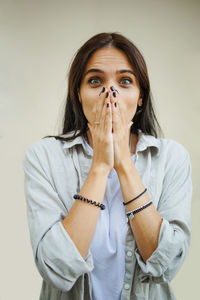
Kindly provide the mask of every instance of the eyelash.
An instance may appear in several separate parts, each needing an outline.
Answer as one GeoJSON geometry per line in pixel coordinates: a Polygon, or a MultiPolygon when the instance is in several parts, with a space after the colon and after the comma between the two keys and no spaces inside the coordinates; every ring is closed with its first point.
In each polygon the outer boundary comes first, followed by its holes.
{"type": "MultiPolygon", "coordinates": [[[[93,77],[89,79],[88,82],[89,84],[93,84],[90,82],[93,80],[102,80],[98,77],[93,77]]],[[[129,80],[130,83],[128,85],[134,82],[133,81],[133,80],[129,78],[125,77],[124,77],[120,79],[123,80],[129,80]]],[[[97,85],[99,84],[95,84],[93,85],[97,85]]]]}

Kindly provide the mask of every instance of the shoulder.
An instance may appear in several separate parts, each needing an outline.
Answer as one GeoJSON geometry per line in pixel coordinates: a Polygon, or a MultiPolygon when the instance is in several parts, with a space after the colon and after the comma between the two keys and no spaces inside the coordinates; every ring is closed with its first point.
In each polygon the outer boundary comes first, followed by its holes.
{"type": "Polygon", "coordinates": [[[176,157],[185,157],[190,154],[189,153],[185,146],[179,142],[175,140],[171,139],[163,138],[158,138],[160,146],[160,153],[161,151],[164,155],[176,157]]]}
{"type": "Polygon", "coordinates": [[[172,139],[162,138],[158,138],[159,144],[159,158],[165,165],[167,169],[168,167],[173,169],[181,167],[188,165],[190,165],[190,156],[189,152],[184,145],[177,141],[172,139]]]}
{"type": "Polygon", "coordinates": [[[25,151],[24,158],[24,163],[26,160],[33,161],[39,161],[44,163],[46,162],[44,161],[49,162],[53,160],[56,160],[59,156],[64,155],[62,146],[62,142],[53,137],[47,137],[49,138],[44,138],[36,141],[29,146],[25,151]]]}
{"type": "Polygon", "coordinates": [[[151,135],[146,135],[142,133],[141,134],[140,139],[139,139],[137,147],[139,151],[142,151],[150,147],[152,155],[156,159],[166,159],[164,158],[171,160],[171,159],[175,160],[186,157],[190,154],[189,153],[185,146],[179,142],[173,139],[160,137],[155,137],[151,135]]]}
{"type": "Polygon", "coordinates": [[[60,141],[53,137],[47,137],[49,138],[44,138],[36,141],[29,146],[28,147],[25,152],[26,153],[39,153],[52,151],[56,148],[60,147],[61,141],[60,141]]]}

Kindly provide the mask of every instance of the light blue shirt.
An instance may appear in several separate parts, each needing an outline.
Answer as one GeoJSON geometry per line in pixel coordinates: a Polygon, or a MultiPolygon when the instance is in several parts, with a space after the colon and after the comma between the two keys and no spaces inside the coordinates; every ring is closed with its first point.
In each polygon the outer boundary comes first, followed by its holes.
{"type": "MultiPolygon", "coordinates": [[[[92,154],[86,146],[82,137],[78,137],[71,142],[62,142],[53,138],[41,139],[30,146],[26,151],[23,163],[25,175],[25,195],[27,203],[27,212],[31,241],[35,263],[43,279],[40,300],[79,300],[92,299],[93,286],[97,292],[98,286],[98,280],[94,278],[95,273],[94,268],[96,263],[95,256],[95,235],[85,261],[82,257],[61,222],[68,213],[74,202],[73,195],[79,192],[88,174],[92,161],[92,154]]],[[[179,143],[173,140],[154,137],[140,133],[136,149],[135,166],[142,181],[154,205],[163,219],[160,230],[157,248],[145,263],[139,252],[129,223],[123,224],[126,235],[124,246],[124,265],[120,268],[125,272],[118,278],[121,285],[121,300],[161,300],[176,300],[170,283],[184,262],[189,249],[191,238],[191,211],[192,189],[190,156],[187,150],[179,143]]],[[[110,200],[109,193],[112,180],[108,179],[104,201],[110,200]]],[[[118,290],[115,297],[119,296],[120,291],[118,290]]],[[[113,271],[119,270],[119,265],[113,271]]],[[[115,282],[109,281],[116,287],[115,282]]],[[[120,299],[112,297],[110,300],[120,299]]],[[[100,215],[106,212],[101,211],[100,215]]]]}
{"type": "MultiPolygon", "coordinates": [[[[120,300],[124,282],[125,270],[125,249],[126,237],[128,230],[128,219],[126,215],[126,208],[123,204],[123,196],[121,191],[119,179],[115,169],[112,169],[108,177],[107,185],[103,202],[107,209],[102,213],[99,216],[95,232],[90,247],[93,258],[94,268],[91,273],[92,287],[92,300],[103,300],[107,299],[120,300]]],[[[93,157],[93,150],[84,138],[85,146],[93,157]]],[[[135,155],[132,155],[132,161],[135,162],[135,155]]],[[[128,255],[132,257],[132,253],[130,250],[128,255]]]]}

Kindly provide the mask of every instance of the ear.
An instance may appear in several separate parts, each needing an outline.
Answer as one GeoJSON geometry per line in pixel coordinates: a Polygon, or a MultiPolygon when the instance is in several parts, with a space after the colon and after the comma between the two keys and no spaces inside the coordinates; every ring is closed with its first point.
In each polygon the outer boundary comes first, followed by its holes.
{"type": "Polygon", "coordinates": [[[80,94],[80,90],[78,88],[78,97],[81,104],[82,102],[82,100],[80,94]]]}
{"type": "Polygon", "coordinates": [[[138,102],[138,106],[142,106],[142,98],[139,98],[138,102]]]}

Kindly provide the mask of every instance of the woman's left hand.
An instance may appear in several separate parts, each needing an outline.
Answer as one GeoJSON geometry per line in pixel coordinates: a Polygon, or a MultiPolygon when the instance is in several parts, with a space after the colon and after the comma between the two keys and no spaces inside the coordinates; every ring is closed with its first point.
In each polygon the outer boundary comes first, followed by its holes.
{"type": "Polygon", "coordinates": [[[119,172],[123,164],[130,161],[131,159],[131,155],[129,147],[130,129],[130,128],[133,123],[132,121],[128,123],[127,122],[124,117],[124,113],[119,105],[118,98],[121,96],[117,95],[114,98],[113,93],[111,93],[112,103],[111,107],[112,109],[113,135],[113,139],[114,161],[114,169],[118,172],[119,172]],[[115,108],[114,102],[116,102],[116,106],[115,108]]]}

